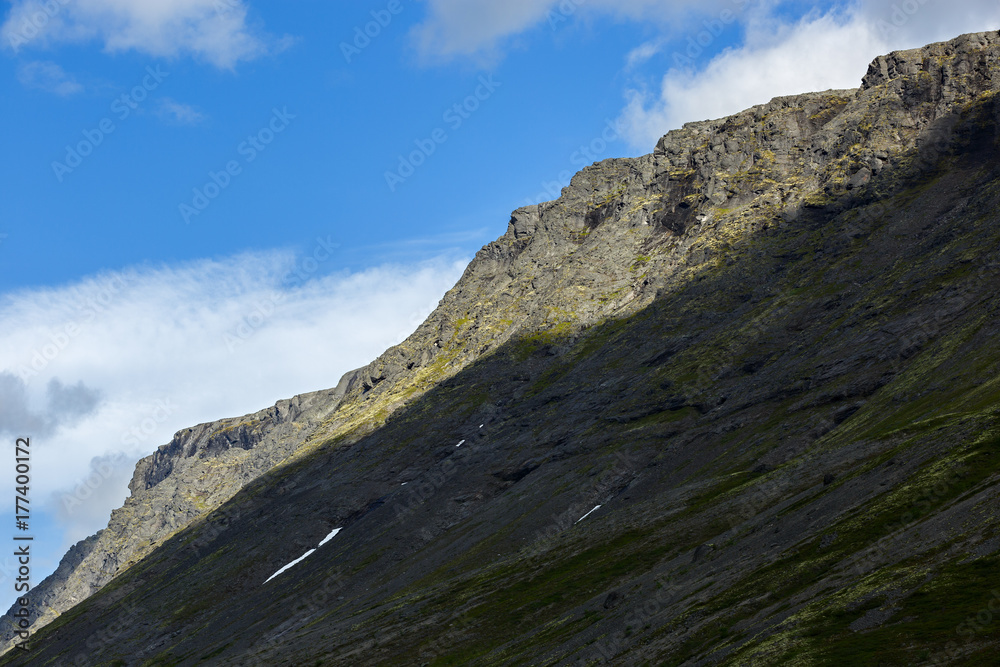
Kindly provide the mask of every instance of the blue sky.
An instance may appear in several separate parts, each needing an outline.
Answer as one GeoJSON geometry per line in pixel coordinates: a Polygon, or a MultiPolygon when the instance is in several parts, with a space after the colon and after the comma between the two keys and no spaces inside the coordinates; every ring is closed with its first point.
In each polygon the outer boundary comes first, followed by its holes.
{"type": "Polygon", "coordinates": [[[688,121],[722,116],[782,94],[857,85],[877,54],[999,26],[996,2],[776,2],[748,0],[384,0],[356,2],[221,0],[15,0],[4,3],[0,33],[3,157],[0,169],[0,438],[33,435],[37,444],[33,488],[41,550],[36,577],[51,571],[69,544],[106,525],[109,511],[123,502],[134,463],[184,426],[257,410],[296,393],[325,388],[403,338],[429,313],[478,249],[504,232],[513,208],[554,197],[571,174],[594,160],[648,153],[660,135],[688,121]]]}

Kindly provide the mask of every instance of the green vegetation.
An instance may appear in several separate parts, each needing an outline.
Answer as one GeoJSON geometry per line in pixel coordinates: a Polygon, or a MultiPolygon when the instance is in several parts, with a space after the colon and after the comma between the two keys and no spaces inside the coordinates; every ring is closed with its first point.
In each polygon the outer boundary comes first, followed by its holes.
{"type": "MultiPolygon", "coordinates": [[[[241,650],[265,654],[261,641],[290,618],[277,647],[306,647],[295,661],[452,665],[585,664],[592,655],[619,664],[904,665],[945,659],[974,665],[995,663],[1000,614],[972,626],[997,589],[1000,459],[1000,332],[993,266],[1000,241],[1000,182],[994,170],[995,99],[969,99],[946,151],[922,155],[913,121],[938,106],[906,109],[898,91],[871,89],[854,96],[818,95],[784,99],[718,123],[690,125],[672,138],[676,150],[602,171],[547,211],[553,222],[524,245],[499,244],[422,332],[367,369],[344,402],[281,427],[312,430],[302,449],[235,497],[243,516],[215,536],[216,522],[200,519],[38,634],[42,651],[78,645],[118,606],[140,598],[158,632],[171,638],[146,665],[237,662],[241,650]],[[276,587],[261,589],[260,580],[334,522],[345,532],[276,587]],[[873,175],[862,187],[846,187],[863,167],[873,175]],[[712,224],[684,227],[701,212],[717,215],[712,224]],[[733,208],[710,208],[727,197],[733,208]]],[[[914,74],[905,92],[917,98],[935,91],[924,74],[914,74]]],[[[129,628],[111,658],[148,641],[129,628]]],[[[200,510],[209,506],[193,493],[183,499],[200,510]]]]}

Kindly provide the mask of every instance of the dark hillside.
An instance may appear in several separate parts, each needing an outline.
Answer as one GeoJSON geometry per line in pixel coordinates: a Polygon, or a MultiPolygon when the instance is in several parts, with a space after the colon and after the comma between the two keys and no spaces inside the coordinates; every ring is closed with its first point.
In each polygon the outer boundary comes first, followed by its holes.
{"type": "Polygon", "coordinates": [[[580,173],[558,201],[515,212],[508,234],[482,250],[461,281],[413,338],[346,379],[291,456],[179,531],[35,635],[31,657],[8,653],[0,663],[14,665],[589,665],[828,665],[995,664],[1000,647],[1000,500],[1000,96],[1000,37],[991,32],[878,59],[860,89],[782,98],[727,119],[690,125],[664,138],[651,157],[603,162],[580,173]],[[268,577],[313,548],[311,556],[265,584],[268,577]]]}

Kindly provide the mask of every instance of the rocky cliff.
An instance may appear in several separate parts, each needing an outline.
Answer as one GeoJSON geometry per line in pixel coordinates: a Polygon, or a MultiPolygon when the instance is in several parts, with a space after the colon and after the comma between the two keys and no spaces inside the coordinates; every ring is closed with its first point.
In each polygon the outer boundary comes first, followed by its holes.
{"type": "MultiPolygon", "coordinates": [[[[88,597],[150,552],[167,538],[225,502],[250,481],[271,469],[299,447],[316,426],[335,410],[343,394],[342,388],[300,396],[278,403],[272,408],[238,419],[227,419],[186,429],[176,434],[172,441],[138,463],[129,487],[131,494],[122,507],[113,511],[107,528],[75,545],[62,559],[56,571],[34,588],[30,597],[33,628],[41,628],[62,613],[88,597]]],[[[11,626],[12,609],[3,619],[5,648],[9,648],[16,639],[11,626]]]]}
{"type": "MultiPolygon", "coordinates": [[[[75,549],[32,599],[45,620],[90,596],[37,635],[35,660],[86,658],[96,664],[412,664],[415,655],[428,664],[866,664],[989,660],[997,649],[996,632],[964,621],[988,606],[998,550],[1000,371],[998,312],[1000,162],[997,158],[1000,35],[984,33],[876,59],[859,89],[780,98],[725,119],[689,124],[663,138],[650,156],[601,162],[578,173],[556,201],[516,210],[503,237],[483,248],[438,308],[410,338],[328,391],[280,404],[271,410],[186,431],[137,467],[130,498],[104,531],[75,549]],[[275,583],[261,584],[339,526],[344,531],[275,583]],[[110,623],[113,639],[94,640],[110,623]]],[[[28,664],[11,653],[4,664],[28,664]]]]}

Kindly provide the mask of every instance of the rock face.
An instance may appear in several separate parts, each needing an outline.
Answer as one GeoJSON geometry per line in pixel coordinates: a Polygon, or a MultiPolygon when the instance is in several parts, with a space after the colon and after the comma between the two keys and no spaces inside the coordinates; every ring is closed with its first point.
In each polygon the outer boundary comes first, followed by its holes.
{"type": "MultiPolygon", "coordinates": [[[[299,447],[311,431],[337,407],[344,390],[335,389],[296,397],[279,403],[269,409],[238,419],[228,419],[187,429],[176,434],[171,442],[139,462],[129,486],[131,495],[122,507],[113,511],[107,528],[75,545],[64,557],[56,571],[35,587],[30,596],[32,625],[40,628],[91,595],[150,552],[167,538],[225,502],[250,481],[271,469],[299,447]]],[[[16,639],[10,622],[13,607],[3,619],[3,639],[8,649],[16,639]]]]}
{"type": "Polygon", "coordinates": [[[65,614],[37,633],[31,657],[8,653],[2,664],[230,664],[865,664],[991,660],[999,647],[995,632],[966,620],[990,605],[1000,545],[996,510],[1000,486],[1000,253],[1000,160],[998,154],[1000,34],[984,33],[878,58],[858,89],[782,97],[722,120],[692,123],[664,137],[650,156],[601,162],[579,172],[558,200],[515,210],[505,235],[483,248],[428,320],[406,341],[342,380],[337,389],[294,399],[256,415],[186,430],[136,468],[131,497],[105,530],[76,548],[32,598],[43,620],[65,614]],[[310,557],[264,585],[269,576],[313,548],[310,557]],[[328,544],[317,546],[335,527],[344,529],[328,544]]]}

